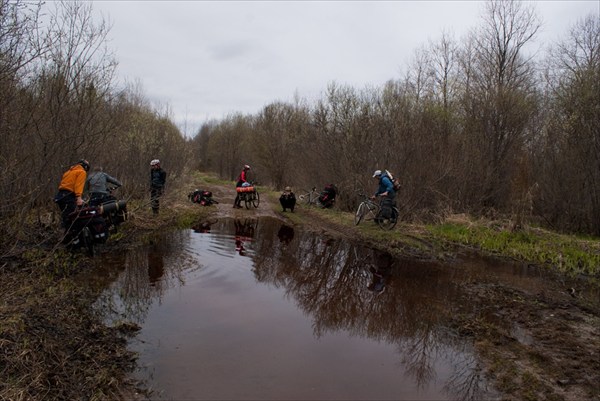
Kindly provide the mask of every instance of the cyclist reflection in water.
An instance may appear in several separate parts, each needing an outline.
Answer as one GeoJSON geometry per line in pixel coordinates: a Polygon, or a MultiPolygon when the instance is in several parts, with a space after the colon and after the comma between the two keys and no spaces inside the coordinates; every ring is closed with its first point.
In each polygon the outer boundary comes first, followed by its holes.
{"type": "Polygon", "coordinates": [[[277,235],[280,241],[281,242],[285,244],[289,244],[293,238],[294,236],[294,229],[291,227],[284,224],[280,228],[277,235]]]}
{"type": "Polygon", "coordinates": [[[371,281],[367,286],[367,289],[377,294],[381,293],[385,290],[386,282],[389,277],[391,270],[393,259],[390,254],[382,253],[375,256],[375,265],[370,267],[369,270],[372,274],[371,281]]]}
{"type": "Polygon", "coordinates": [[[246,241],[251,241],[254,234],[256,222],[252,221],[246,221],[242,222],[240,219],[234,220],[235,232],[235,242],[236,250],[241,256],[245,256],[246,249],[244,245],[246,241]]]}
{"type": "Polygon", "coordinates": [[[148,256],[147,254],[148,262],[148,274],[150,286],[156,286],[161,279],[164,274],[164,263],[162,253],[156,249],[148,250],[148,256]]]}

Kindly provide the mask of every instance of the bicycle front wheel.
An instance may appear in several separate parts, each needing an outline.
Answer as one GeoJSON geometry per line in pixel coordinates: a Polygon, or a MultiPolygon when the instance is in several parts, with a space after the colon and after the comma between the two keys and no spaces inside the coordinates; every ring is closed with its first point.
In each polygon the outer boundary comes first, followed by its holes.
{"type": "Polygon", "coordinates": [[[255,208],[258,208],[260,201],[259,193],[257,191],[253,194],[252,199],[252,203],[255,208]]]}
{"type": "Polygon", "coordinates": [[[356,211],[354,221],[355,225],[359,225],[367,211],[367,208],[364,202],[362,202],[358,207],[356,211]]]}
{"type": "Polygon", "coordinates": [[[309,205],[311,203],[311,199],[310,194],[308,191],[302,191],[302,193],[298,198],[301,204],[309,205]]]}
{"type": "Polygon", "coordinates": [[[377,220],[378,224],[382,229],[387,230],[391,230],[396,226],[399,214],[398,208],[394,207],[392,209],[391,217],[386,219],[379,217],[377,220]]]}
{"type": "Polygon", "coordinates": [[[95,255],[94,242],[91,231],[89,227],[84,227],[80,234],[80,239],[81,237],[82,244],[85,248],[89,256],[92,257],[95,255]]]}

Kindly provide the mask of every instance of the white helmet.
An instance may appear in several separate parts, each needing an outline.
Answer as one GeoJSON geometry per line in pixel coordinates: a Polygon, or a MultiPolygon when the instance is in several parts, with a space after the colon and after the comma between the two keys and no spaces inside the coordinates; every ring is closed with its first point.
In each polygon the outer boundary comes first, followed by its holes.
{"type": "Polygon", "coordinates": [[[380,170],[376,170],[373,174],[373,178],[376,177],[378,177],[382,175],[382,171],[380,170]]]}
{"type": "Polygon", "coordinates": [[[160,163],[159,159],[153,159],[150,163],[151,166],[159,165],[160,163]]]}
{"type": "Polygon", "coordinates": [[[244,165],[244,169],[247,170],[251,169],[252,168],[248,165],[244,165]]]}

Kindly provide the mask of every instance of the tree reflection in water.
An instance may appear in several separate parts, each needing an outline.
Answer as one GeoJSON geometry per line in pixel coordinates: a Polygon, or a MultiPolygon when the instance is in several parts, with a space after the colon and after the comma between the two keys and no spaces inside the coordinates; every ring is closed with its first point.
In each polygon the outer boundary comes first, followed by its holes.
{"type": "MultiPolygon", "coordinates": [[[[353,336],[394,344],[398,354],[398,362],[421,388],[436,380],[436,361],[449,360],[454,370],[444,389],[459,399],[479,399],[487,392],[471,350],[450,329],[449,318],[456,307],[453,302],[459,290],[460,279],[454,276],[456,269],[449,269],[441,265],[419,261],[394,259],[391,255],[344,240],[337,240],[318,233],[295,229],[274,219],[261,218],[240,220],[224,219],[214,224],[203,234],[198,230],[191,235],[214,235],[217,231],[222,237],[215,237],[215,246],[232,246],[221,242],[225,235],[235,237],[237,253],[251,257],[253,261],[252,273],[257,281],[282,290],[311,319],[314,336],[319,338],[330,332],[344,331],[353,336]],[[243,252],[238,248],[238,240],[242,242],[243,252]],[[245,252],[250,245],[251,252],[245,252]]],[[[189,232],[184,231],[163,238],[152,246],[128,252],[125,256],[123,271],[104,294],[103,300],[111,308],[141,324],[153,303],[160,302],[164,292],[172,287],[184,285],[187,273],[202,268],[198,262],[203,257],[194,254],[194,249],[188,249],[189,232]]]]}
{"type": "Polygon", "coordinates": [[[282,247],[275,246],[274,239],[281,238],[281,231],[286,225],[262,223],[256,236],[254,273],[258,281],[285,289],[287,297],[295,300],[300,308],[312,317],[314,334],[318,338],[329,332],[346,331],[352,335],[396,344],[400,364],[405,365],[407,374],[412,375],[420,387],[425,387],[431,381],[436,379],[433,362],[438,358],[449,358],[455,369],[450,382],[446,383],[446,390],[460,399],[470,400],[479,399],[486,390],[477,363],[469,349],[449,328],[448,320],[453,310],[452,300],[459,289],[459,282],[449,277],[449,271],[437,264],[395,259],[389,254],[341,240],[335,240],[317,233],[300,231],[282,247]]]}
{"type": "Polygon", "coordinates": [[[167,289],[184,284],[185,272],[198,267],[194,265],[192,260],[184,250],[189,239],[185,232],[176,232],[163,235],[159,238],[153,239],[151,244],[116,255],[105,255],[100,262],[107,266],[103,271],[106,289],[97,301],[98,309],[107,312],[106,317],[108,321],[119,320],[124,317],[137,323],[143,322],[153,302],[159,302],[167,289]],[[110,273],[117,267],[120,274],[116,276],[110,273]]]}

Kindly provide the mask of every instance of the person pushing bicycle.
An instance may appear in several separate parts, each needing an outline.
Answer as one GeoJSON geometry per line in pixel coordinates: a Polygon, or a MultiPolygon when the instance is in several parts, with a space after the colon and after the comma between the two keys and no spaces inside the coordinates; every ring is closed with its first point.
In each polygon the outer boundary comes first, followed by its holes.
{"type": "MultiPolygon", "coordinates": [[[[245,184],[247,184],[248,183],[247,176],[248,171],[252,168],[248,165],[244,165],[244,166],[237,179],[236,186],[236,188],[241,187],[245,184]]],[[[233,208],[242,208],[241,203],[241,198],[239,192],[236,192],[236,199],[235,197],[233,208]]]]}
{"type": "Polygon", "coordinates": [[[373,178],[377,178],[379,185],[377,191],[371,198],[371,199],[375,200],[378,196],[382,197],[381,206],[381,217],[384,219],[389,219],[392,214],[392,208],[395,204],[395,197],[396,193],[392,179],[386,171],[376,170],[373,175],[373,178]]]}

